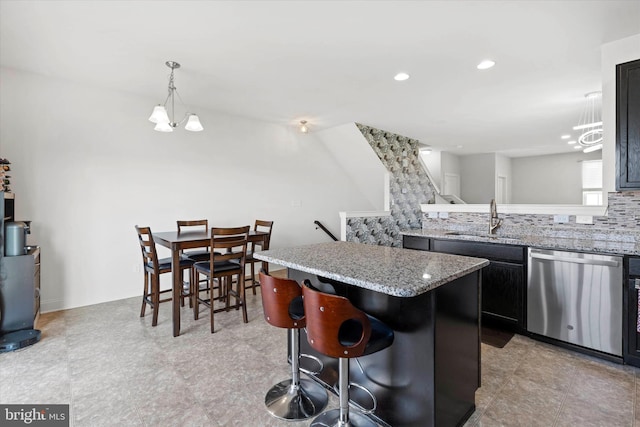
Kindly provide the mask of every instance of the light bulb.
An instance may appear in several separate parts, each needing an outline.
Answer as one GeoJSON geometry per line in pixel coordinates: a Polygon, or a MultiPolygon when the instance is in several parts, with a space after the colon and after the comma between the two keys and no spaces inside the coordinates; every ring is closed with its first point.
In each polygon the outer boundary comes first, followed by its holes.
{"type": "Polygon", "coordinates": [[[308,133],[308,126],[306,125],[307,121],[306,120],[302,120],[301,122],[300,120],[300,131],[303,133],[308,133]]]}

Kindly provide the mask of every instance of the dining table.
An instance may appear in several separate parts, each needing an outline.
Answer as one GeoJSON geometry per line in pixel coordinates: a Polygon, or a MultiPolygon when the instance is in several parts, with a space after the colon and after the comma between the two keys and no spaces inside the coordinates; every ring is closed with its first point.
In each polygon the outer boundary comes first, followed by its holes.
{"type": "MultiPolygon", "coordinates": [[[[198,231],[176,231],[154,232],[152,233],[154,241],[159,245],[170,249],[171,253],[172,279],[172,312],[173,336],[176,337],[180,335],[180,300],[182,289],[183,278],[179,267],[181,254],[183,250],[197,248],[206,248],[210,246],[211,242],[211,230],[204,231],[200,230],[198,231]]],[[[267,251],[269,242],[269,232],[250,230],[248,238],[249,243],[262,244],[262,249],[267,251]]],[[[268,263],[263,262],[262,265],[266,272],[268,270],[268,263]]]]}

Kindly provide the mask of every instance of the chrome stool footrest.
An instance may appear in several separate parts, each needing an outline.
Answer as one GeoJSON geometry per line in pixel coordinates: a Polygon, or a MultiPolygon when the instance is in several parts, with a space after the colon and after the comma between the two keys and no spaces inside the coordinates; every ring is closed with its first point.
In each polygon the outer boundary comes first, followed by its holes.
{"type": "MultiPolygon", "coordinates": [[[[316,375],[321,373],[324,367],[324,365],[322,361],[317,357],[316,356],[304,353],[299,354],[299,360],[303,358],[311,360],[317,363],[318,367],[318,369],[316,370],[312,370],[304,368],[301,365],[299,368],[300,371],[308,375],[316,375]]],[[[290,363],[290,359],[289,357],[289,361],[290,363]]]]}
{"type": "MultiPolygon", "coordinates": [[[[377,408],[377,400],[373,393],[365,387],[358,383],[350,382],[349,384],[349,388],[353,387],[359,389],[368,394],[373,404],[370,409],[364,407],[354,400],[350,398],[349,401],[349,406],[350,406],[358,410],[364,414],[369,414],[374,413],[377,408]]],[[[339,395],[339,384],[335,384],[334,388],[339,395]]]]}

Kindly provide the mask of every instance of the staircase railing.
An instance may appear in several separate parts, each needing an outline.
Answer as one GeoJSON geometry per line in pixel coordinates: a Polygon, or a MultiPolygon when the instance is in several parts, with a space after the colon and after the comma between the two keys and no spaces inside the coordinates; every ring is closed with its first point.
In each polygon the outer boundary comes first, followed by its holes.
{"type": "Polygon", "coordinates": [[[316,224],[316,229],[320,228],[321,229],[330,237],[335,241],[336,241],[340,240],[326,228],[320,221],[316,220],[314,222],[315,226],[316,224]]]}

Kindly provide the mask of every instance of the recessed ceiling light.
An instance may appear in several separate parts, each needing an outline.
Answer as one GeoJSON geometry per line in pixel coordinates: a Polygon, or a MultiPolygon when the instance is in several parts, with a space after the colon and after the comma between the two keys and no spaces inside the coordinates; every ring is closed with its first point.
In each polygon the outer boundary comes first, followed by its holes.
{"type": "Polygon", "coordinates": [[[494,66],[495,64],[495,62],[493,60],[487,59],[485,60],[484,60],[477,65],[477,69],[482,70],[488,69],[494,66]]]}
{"type": "Polygon", "coordinates": [[[564,134],[566,135],[562,135],[561,138],[562,139],[569,139],[571,136],[568,134],[564,134]]]}
{"type": "Polygon", "coordinates": [[[394,80],[399,81],[404,81],[408,79],[409,79],[410,76],[407,73],[401,72],[394,76],[394,80]]]}
{"type": "Polygon", "coordinates": [[[570,146],[571,145],[576,144],[577,141],[575,140],[571,140],[567,142],[570,146]]]}

